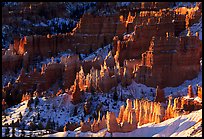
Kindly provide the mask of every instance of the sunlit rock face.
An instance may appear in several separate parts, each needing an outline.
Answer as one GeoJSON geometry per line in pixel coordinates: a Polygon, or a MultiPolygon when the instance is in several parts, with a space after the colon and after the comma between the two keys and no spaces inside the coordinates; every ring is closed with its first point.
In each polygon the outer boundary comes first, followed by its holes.
{"type": "Polygon", "coordinates": [[[135,75],[137,83],[138,82],[140,82],[149,85],[147,86],[152,86],[156,87],[158,85],[162,88],[169,86],[177,86],[186,80],[190,80],[196,77],[198,74],[200,70],[200,65],[199,60],[200,62],[202,48],[202,44],[198,37],[198,36],[175,37],[175,36],[167,34],[166,37],[153,37],[151,42],[150,44],[149,51],[143,53],[142,58],[142,63],[138,68],[138,72],[137,70],[135,75]],[[143,69],[147,69],[148,70],[143,70],[143,69]],[[144,78],[139,78],[139,77],[143,77],[144,78]]]}
{"type": "Polygon", "coordinates": [[[128,23],[134,24],[134,29],[130,32],[133,32],[127,35],[125,35],[122,39],[116,38],[114,37],[113,43],[114,47],[114,53],[115,55],[118,50],[118,60],[120,61],[120,65],[123,65],[123,60],[128,59],[141,58],[142,53],[143,53],[148,50],[149,45],[152,38],[154,36],[160,37],[165,36],[166,32],[169,32],[169,34],[175,34],[175,36],[179,36],[180,33],[187,28],[198,21],[200,18],[202,14],[201,13],[202,9],[199,9],[197,6],[193,8],[178,8],[174,10],[169,9],[171,10],[149,11],[141,11],[138,15],[132,16],[128,16],[127,20],[124,21],[128,23]],[[131,22],[127,21],[131,18],[128,17],[132,17],[132,21],[131,22]]]}
{"type": "Polygon", "coordinates": [[[79,69],[79,63],[80,65],[79,58],[77,55],[73,55],[71,56],[67,56],[69,57],[63,56],[61,58],[61,63],[64,64],[64,67],[62,75],[63,88],[65,89],[69,89],[73,84],[76,77],[76,73],[79,69]]]}
{"type": "Polygon", "coordinates": [[[48,34],[47,36],[37,35],[29,36],[25,37],[25,43],[24,44],[24,40],[16,38],[14,41],[14,47],[18,54],[22,54],[27,51],[29,55],[31,60],[38,55],[42,58],[44,58],[54,56],[59,52],[65,51],[65,50],[69,49],[74,52],[78,54],[80,53],[84,54],[88,54],[91,53],[99,48],[111,43],[114,36],[117,35],[121,36],[126,30],[126,29],[125,25],[121,22],[119,21],[119,17],[118,15],[106,16],[94,16],[90,14],[87,14],[83,16],[75,29],[73,29],[72,33],[63,34],[51,35],[48,34]]]}
{"type": "Polygon", "coordinates": [[[198,96],[202,101],[202,87],[200,86],[198,86],[198,90],[197,94],[198,92],[198,96]]]}
{"type": "Polygon", "coordinates": [[[74,84],[70,89],[71,93],[71,100],[73,104],[77,104],[81,102],[82,100],[82,94],[81,90],[79,86],[79,76],[77,73],[76,78],[74,84]]]}
{"type": "Polygon", "coordinates": [[[192,87],[192,85],[189,85],[188,88],[188,94],[189,98],[193,98],[194,97],[194,93],[192,87]]]}
{"type": "Polygon", "coordinates": [[[73,46],[77,47],[76,48],[77,53],[81,53],[88,54],[105,45],[109,44],[114,36],[115,35],[122,35],[126,30],[125,25],[123,25],[123,23],[119,21],[119,19],[118,15],[106,16],[100,16],[88,14],[85,14],[81,19],[77,26],[73,31],[74,33],[73,46]],[[93,27],[94,25],[94,29],[93,27]]]}
{"type": "MultiPolygon", "coordinates": [[[[114,113],[108,112],[107,115],[107,127],[109,132],[128,132],[133,130],[137,128],[137,125],[141,125],[154,122],[159,123],[163,121],[168,119],[177,117],[181,115],[186,112],[197,110],[201,109],[202,106],[201,101],[195,100],[191,98],[190,99],[185,97],[180,97],[172,99],[173,98],[169,96],[167,107],[162,106],[167,103],[165,102],[162,104],[159,102],[151,102],[147,100],[137,100],[139,99],[133,100],[127,99],[126,104],[127,102],[127,106],[121,105],[118,117],[116,117],[114,113]],[[126,125],[128,125],[128,129],[127,130],[126,125]],[[119,124],[121,126],[118,128],[119,124]],[[172,102],[173,99],[173,104],[172,102]],[[110,125],[112,124],[113,126],[110,125]]],[[[198,86],[199,89],[197,90],[199,94],[199,92],[202,87],[198,86]]],[[[157,90],[162,91],[158,87],[157,90]]]]}
{"type": "MultiPolygon", "coordinates": [[[[19,37],[14,38],[14,43],[13,50],[9,53],[14,53],[14,55],[22,55],[25,53],[27,53],[23,61],[25,69],[30,64],[34,64],[36,59],[51,58],[52,56],[56,56],[59,52],[63,52],[69,49],[73,52],[77,54],[89,54],[102,47],[106,45],[111,43],[114,36],[116,35],[121,36],[126,30],[125,24],[119,21],[119,16],[116,14],[108,16],[94,16],[90,14],[85,14],[81,19],[76,28],[71,33],[52,35],[37,35],[27,36],[23,38],[17,38],[19,37]],[[94,29],[92,25],[92,24],[94,24],[94,29]]],[[[4,55],[3,60],[5,64],[5,69],[7,69],[7,65],[10,65],[9,62],[18,63],[20,66],[19,62],[14,61],[18,61],[22,62],[20,58],[14,58],[10,59],[5,56],[4,55]]],[[[113,62],[111,58],[107,58],[108,65],[113,66],[113,62]]],[[[85,72],[89,71],[91,67],[88,67],[88,70],[85,66],[85,72]]],[[[9,68],[12,70],[15,70],[13,68],[9,68]]],[[[8,54],[6,52],[2,54],[8,54]]],[[[95,62],[98,63],[97,59],[95,62]]],[[[99,66],[100,68],[100,63],[99,66]]]]}

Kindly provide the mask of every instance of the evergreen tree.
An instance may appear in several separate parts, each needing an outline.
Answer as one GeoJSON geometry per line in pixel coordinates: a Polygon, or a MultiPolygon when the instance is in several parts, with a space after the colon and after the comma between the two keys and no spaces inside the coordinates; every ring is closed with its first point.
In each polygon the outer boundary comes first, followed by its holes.
{"type": "Polygon", "coordinates": [[[15,129],[13,125],[12,128],[12,137],[15,137],[15,129]]]}
{"type": "Polygon", "coordinates": [[[73,116],[76,116],[77,114],[77,107],[75,107],[74,110],[73,116]]]}
{"type": "Polygon", "coordinates": [[[30,93],[30,98],[31,96],[30,100],[30,104],[34,103],[33,102],[33,96],[32,95],[34,94],[30,93]]]}
{"type": "Polygon", "coordinates": [[[30,99],[27,104],[27,107],[30,108],[31,104],[31,103],[30,99]]]}
{"type": "Polygon", "coordinates": [[[51,122],[49,118],[46,125],[46,130],[51,129],[51,122]]]}
{"type": "Polygon", "coordinates": [[[32,132],[29,132],[28,136],[31,137],[32,137],[32,132]]]}
{"type": "Polygon", "coordinates": [[[15,124],[15,126],[19,127],[20,121],[20,120],[19,118],[15,124]]]}
{"type": "Polygon", "coordinates": [[[39,130],[43,130],[44,128],[42,122],[39,122],[38,127],[39,130]]]}
{"type": "Polygon", "coordinates": [[[21,122],[22,119],[22,113],[20,111],[19,116],[21,122]]]}
{"type": "Polygon", "coordinates": [[[35,129],[36,131],[36,124],[32,122],[30,124],[30,130],[34,131],[35,129]]]}
{"type": "Polygon", "coordinates": [[[113,100],[117,101],[118,99],[117,90],[115,86],[115,90],[113,96],[113,100]]]}
{"type": "Polygon", "coordinates": [[[21,132],[21,137],[25,137],[25,132],[23,128],[21,132]]]}
{"type": "Polygon", "coordinates": [[[35,102],[35,108],[39,103],[39,99],[40,98],[36,97],[35,102]]]}
{"type": "Polygon", "coordinates": [[[9,129],[10,128],[6,127],[5,132],[5,137],[9,137],[9,129]]]}
{"type": "Polygon", "coordinates": [[[11,125],[13,128],[14,124],[14,120],[13,119],[11,125]]]}
{"type": "Polygon", "coordinates": [[[33,111],[32,110],[31,106],[30,108],[29,106],[29,112],[33,111]]]}
{"type": "Polygon", "coordinates": [[[52,125],[53,130],[55,130],[55,123],[53,118],[52,125]]]}
{"type": "Polygon", "coordinates": [[[37,120],[40,120],[40,114],[38,112],[37,116],[37,120]]]}
{"type": "Polygon", "coordinates": [[[121,96],[120,100],[122,101],[123,100],[122,95],[122,89],[121,92],[121,96]]]}

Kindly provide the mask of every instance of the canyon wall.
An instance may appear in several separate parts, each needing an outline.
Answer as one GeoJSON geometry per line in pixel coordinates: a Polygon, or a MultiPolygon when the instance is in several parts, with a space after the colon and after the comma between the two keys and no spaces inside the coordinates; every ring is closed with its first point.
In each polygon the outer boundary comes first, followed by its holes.
{"type": "Polygon", "coordinates": [[[135,73],[135,77],[136,81],[147,85],[150,86],[156,87],[158,85],[162,88],[169,86],[177,86],[182,83],[186,80],[190,80],[196,77],[198,74],[200,70],[200,61],[202,49],[202,43],[198,36],[194,36],[176,37],[172,35],[167,33],[166,37],[153,37],[148,51],[144,53],[143,54],[141,65],[139,65],[138,69],[135,73]],[[148,70],[143,70],[146,69],[148,70]]]}

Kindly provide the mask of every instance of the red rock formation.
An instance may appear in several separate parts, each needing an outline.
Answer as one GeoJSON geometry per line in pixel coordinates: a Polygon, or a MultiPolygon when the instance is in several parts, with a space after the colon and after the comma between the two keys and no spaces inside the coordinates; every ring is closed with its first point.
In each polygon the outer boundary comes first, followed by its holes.
{"type": "Polygon", "coordinates": [[[100,112],[99,110],[99,115],[97,121],[94,119],[93,123],[89,122],[91,121],[89,120],[86,122],[81,122],[80,124],[82,133],[83,132],[85,132],[90,131],[95,133],[102,129],[106,128],[106,122],[105,115],[103,116],[101,120],[100,119],[100,112]]]}
{"type": "Polygon", "coordinates": [[[101,120],[100,119],[100,112],[99,110],[99,114],[97,122],[94,118],[94,121],[91,126],[91,131],[95,133],[101,130],[102,129],[106,128],[107,124],[106,126],[106,122],[105,115],[103,116],[101,120]]]}
{"type": "Polygon", "coordinates": [[[11,45],[10,45],[9,49],[5,50],[4,56],[3,54],[2,57],[2,71],[3,73],[10,72],[15,72],[21,67],[22,57],[23,56],[17,55],[15,54],[14,49],[13,47],[15,46],[11,45]]]}
{"type": "MultiPolygon", "coordinates": [[[[128,59],[141,58],[141,54],[147,50],[149,46],[151,39],[154,36],[160,36],[165,35],[166,32],[174,32],[174,23],[172,23],[172,18],[169,14],[168,16],[164,16],[160,17],[156,20],[154,18],[150,18],[150,20],[144,22],[148,22],[144,24],[142,24],[136,23],[136,25],[132,34],[130,34],[128,38],[123,38],[123,40],[122,41],[118,41],[118,43],[114,45],[115,49],[116,52],[117,50],[119,54],[118,58],[120,62],[120,65],[123,65],[123,61],[126,59],[128,59]],[[168,26],[171,28],[166,28],[166,26],[168,26]],[[157,24],[155,23],[160,22],[157,24]],[[147,32],[149,33],[144,33],[147,32]]],[[[137,16],[136,19],[134,20],[137,20],[137,16]]]]}
{"type": "MultiPolygon", "coordinates": [[[[172,97],[169,97],[169,100],[167,108],[165,111],[164,121],[165,120],[166,120],[170,118],[174,118],[183,114],[185,114],[185,112],[187,112],[201,109],[202,107],[202,102],[195,100],[197,99],[192,99],[190,96],[190,98],[185,96],[185,97],[178,98],[174,98],[174,102],[172,106],[172,97]]],[[[192,92],[191,87],[189,84],[188,91],[191,95],[192,92]]]]}
{"type": "Polygon", "coordinates": [[[3,98],[2,100],[2,111],[4,111],[8,106],[5,100],[3,98]]]}
{"type": "Polygon", "coordinates": [[[198,96],[202,101],[202,87],[200,86],[198,86],[198,90],[197,91],[198,96]]]}
{"type": "Polygon", "coordinates": [[[192,85],[189,85],[188,88],[188,94],[189,98],[194,98],[194,93],[193,92],[192,85]]]}
{"type": "Polygon", "coordinates": [[[160,103],[150,102],[143,100],[142,101],[134,100],[134,108],[132,108],[132,101],[128,99],[126,108],[123,106],[121,106],[118,118],[116,118],[114,113],[108,112],[107,115],[107,127],[109,132],[129,132],[135,130],[137,127],[137,122],[140,126],[141,125],[151,122],[153,122],[160,123],[162,120],[163,122],[164,112],[164,108],[162,107],[160,103]]]}
{"type": "Polygon", "coordinates": [[[74,82],[74,84],[70,89],[72,93],[71,96],[71,102],[74,104],[80,103],[82,98],[82,93],[79,86],[79,76],[77,73],[76,78],[74,82]]]}
{"type": "Polygon", "coordinates": [[[124,70],[123,75],[121,81],[121,85],[123,86],[127,86],[131,84],[132,82],[130,71],[125,67],[124,66],[124,70]]]}
{"type": "Polygon", "coordinates": [[[161,104],[161,102],[165,103],[166,99],[165,98],[165,94],[163,90],[158,86],[157,85],[156,91],[156,95],[155,102],[160,102],[161,104]]]}
{"type": "Polygon", "coordinates": [[[119,126],[117,123],[115,114],[113,113],[115,112],[107,112],[107,116],[106,114],[107,120],[107,127],[108,131],[112,133],[113,132],[118,132],[119,126]]]}
{"type": "Polygon", "coordinates": [[[165,8],[169,8],[172,4],[172,2],[141,2],[139,8],[141,8],[141,10],[157,10],[165,8]]]}
{"type": "Polygon", "coordinates": [[[199,60],[200,62],[202,48],[201,46],[202,44],[198,37],[194,36],[179,37],[179,38],[176,37],[172,35],[167,34],[166,37],[159,37],[153,38],[150,44],[149,51],[148,51],[143,54],[142,63],[138,68],[136,72],[136,82],[144,83],[145,84],[149,86],[154,86],[158,85],[162,88],[166,87],[167,86],[177,86],[183,82],[184,81],[190,79],[192,79],[197,76],[200,70],[200,65],[199,60]],[[182,59],[182,63],[181,61],[180,59],[182,59]]]}
{"type": "Polygon", "coordinates": [[[87,122],[80,122],[80,125],[81,129],[79,129],[83,132],[86,132],[91,130],[91,123],[89,119],[87,122]]]}
{"type": "Polygon", "coordinates": [[[69,89],[73,84],[76,77],[76,72],[78,71],[79,63],[79,57],[77,55],[73,55],[73,56],[64,57],[63,55],[61,58],[61,63],[65,65],[64,71],[62,76],[64,77],[62,77],[63,81],[63,88],[65,89],[69,89]]]}

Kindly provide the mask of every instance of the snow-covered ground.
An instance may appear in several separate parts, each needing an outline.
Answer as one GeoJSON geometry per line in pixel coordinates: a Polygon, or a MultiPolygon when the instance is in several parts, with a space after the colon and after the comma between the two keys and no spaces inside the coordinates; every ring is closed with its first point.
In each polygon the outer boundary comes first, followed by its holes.
{"type": "MultiPolygon", "coordinates": [[[[138,84],[133,81],[132,84],[127,87],[122,87],[120,83],[116,88],[117,92],[118,96],[118,101],[113,101],[113,93],[115,88],[112,88],[109,93],[104,94],[100,93],[97,93],[93,95],[91,93],[85,92],[85,101],[92,96],[92,101],[91,108],[92,112],[84,117],[83,102],[75,106],[70,102],[70,95],[65,93],[53,98],[49,98],[47,99],[43,98],[39,98],[40,102],[35,109],[34,104],[31,105],[32,109],[31,113],[26,106],[28,101],[23,102],[19,104],[9,108],[5,112],[10,116],[6,116],[2,121],[2,125],[5,125],[6,123],[11,124],[12,120],[17,121],[18,115],[21,112],[23,116],[23,121],[27,124],[32,121],[34,116],[35,118],[37,114],[40,113],[40,120],[44,120],[43,125],[45,126],[47,121],[49,118],[63,127],[67,122],[75,122],[79,123],[83,116],[85,121],[95,112],[98,105],[102,102],[102,106],[101,110],[103,115],[107,111],[111,111],[115,112],[116,116],[118,115],[120,106],[124,105],[127,98],[131,99],[142,98],[146,98],[150,100],[154,100],[155,88],[149,87],[142,84],[138,84]],[[77,108],[77,116],[74,116],[73,113],[75,107],[77,108]],[[122,101],[121,98],[121,93],[122,95],[122,101]]],[[[172,91],[172,96],[176,97],[179,93],[182,97],[187,95],[187,86],[191,84],[193,85],[194,94],[195,92],[196,83],[202,86],[202,72],[200,72],[197,78],[189,81],[186,81],[181,85],[177,87],[169,87],[164,89],[167,97],[172,91]]],[[[35,121],[36,123],[40,121],[35,121]]]]}
{"type": "Polygon", "coordinates": [[[151,123],[140,126],[135,130],[131,132],[125,133],[114,133],[111,135],[108,131],[107,133],[107,129],[103,129],[96,133],[88,132],[81,132],[76,130],[74,131],[60,132],[53,134],[45,135],[44,137],[93,137],[142,137],[187,137],[191,136],[198,137],[202,137],[202,108],[201,110],[195,111],[187,115],[183,115],[175,118],[169,119],[165,121],[158,124],[151,123]]]}
{"type": "Polygon", "coordinates": [[[196,2],[176,2],[176,4],[174,8],[183,7],[189,7],[187,8],[195,7],[196,6],[196,2]]]}
{"type": "Polygon", "coordinates": [[[98,49],[94,52],[90,54],[85,58],[84,57],[84,61],[88,61],[93,60],[96,58],[101,57],[102,59],[106,59],[105,58],[108,54],[111,49],[111,44],[107,44],[109,45],[104,46],[104,48],[100,48],[98,49]]]}
{"type": "Polygon", "coordinates": [[[20,75],[20,70],[18,70],[17,74],[12,73],[2,74],[2,87],[6,86],[10,81],[11,83],[11,84],[15,82],[18,77],[19,73],[20,75]]]}

